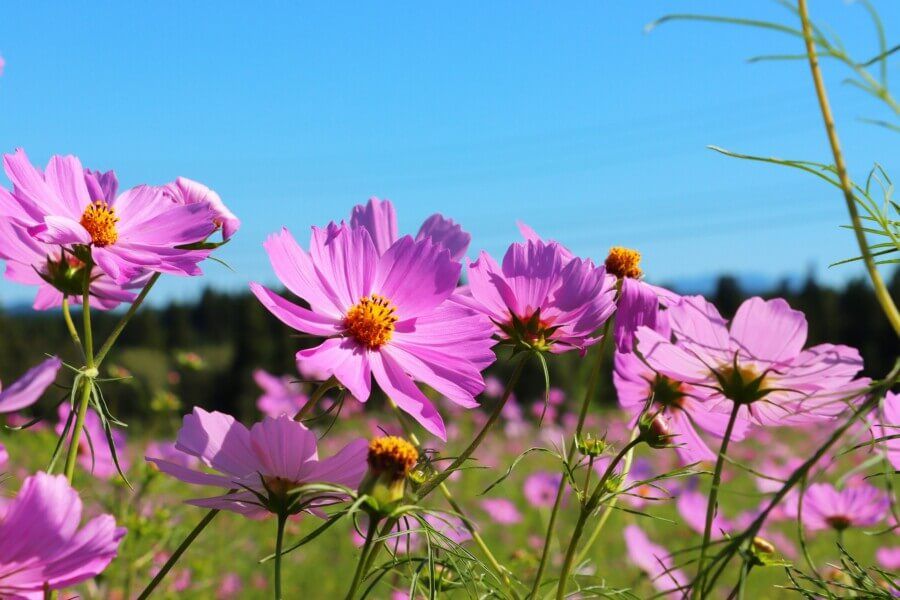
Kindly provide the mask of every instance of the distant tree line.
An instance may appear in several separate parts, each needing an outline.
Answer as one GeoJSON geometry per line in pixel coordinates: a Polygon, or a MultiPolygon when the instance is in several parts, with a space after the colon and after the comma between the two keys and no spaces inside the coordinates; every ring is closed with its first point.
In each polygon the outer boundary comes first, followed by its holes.
{"type": "MultiPolygon", "coordinates": [[[[298,377],[293,357],[297,349],[316,343],[300,337],[276,320],[249,293],[229,294],[207,289],[196,302],[142,308],[127,328],[108,364],[114,368],[107,376],[133,375],[141,384],[127,381],[105,387],[112,403],[123,416],[141,415],[156,410],[176,414],[180,406],[198,405],[226,411],[249,418],[255,413],[254,403],[259,394],[251,373],[257,368],[298,377]],[[191,352],[196,353],[201,363],[192,362],[192,358],[191,352]]],[[[809,322],[809,344],[828,342],[845,344],[858,348],[865,359],[866,374],[877,377],[887,372],[900,352],[899,346],[865,280],[854,280],[839,289],[821,285],[810,275],[800,287],[785,283],[763,295],[785,297],[792,306],[805,312],[809,322]]],[[[43,358],[45,353],[56,353],[75,366],[79,360],[58,312],[0,311],[0,381],[10,381],[43,358]]],[[[726,317],[731,316],[747,295],[735,277],[722,276],[710,297],[726,317]]],[[[576,371],[584,363],[561,356],[551,364],[553,384],[575,394],[584,378],[576,371]]],[[[537,365],[516,389],[517,398],[526,402],[542,398],[544,382],[537,365]]],[[[95,313],[95,339],[102,340],[118,319],[119,315],[95,313]]],[[[900,298],[900,268],[891,277],[891,294],[900,298]]],[[[615,401],[611,389],[600,390],[605,402],[615,401]]],[[[610,371],[610,361],[606,360],[605,370],[610,371]]]]}

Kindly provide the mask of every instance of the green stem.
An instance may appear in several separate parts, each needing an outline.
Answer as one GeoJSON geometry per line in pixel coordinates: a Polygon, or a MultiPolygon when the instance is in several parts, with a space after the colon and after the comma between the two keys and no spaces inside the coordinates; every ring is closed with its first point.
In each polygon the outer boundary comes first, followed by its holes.
{"type": "MultiPolygon", "coordinates": [[[[605,322],[603,333],[603,337],[599,346],[596,350],[595,362],[590,372],[587,386],[580,410],[574,438],[566,457],[566,463],[570,463],[576,451],[576,441],[581,435],[591,401],[599,384],[605,349],[607,340],[610,336],[611,318],[605,322]]],[[[541,557],[530,597],[536,600],[549,560],[550,550],[559,511],[565,490],[566,484],[566,478],[562,476],[557,492],[553,507],[550,514],[541,557]]]]}
{"type": "Polygon", "coordinates": [[[875,290],[875,294],[896,335],[900,336],[900,314],[874,262],[858,212],[852,183],[849,177],[820,68],[810,20],[806,0],[798,0],[798,12],[800,17],[807,56],[814,85],[827,136],[832,152],[838,177],[857,242],[866,268],[875,290]]]}
{"type": "Polygon", "coordinates": [[[282,554],[284,531],[287,519],[285,514],[280,513],[277,518],[277,527],[276,542],[274,562],[274,580],[275,600],[283,600],[282,587],[282,554]]]}
{"type": "Polygon", "coordinates": [[[76,327],[72,319],[68,298],[64,296],[62,304],[62,310],[66,326],[71,338],[78,349],[84,356],[84,350],[76,327]]]}
{"type": "Polygon", "coordinates": [[[422,486],[417,495],[419,499],[424,498],[444,481],[459,467],[464,464],[480,445],[500,416],[503,408],[511,395],[520,378],[529,355],[525,352],[517,363],[504,391],[502,398],[496,405],[485,424],[473,440],[461,454],[443,471],[431,479],[422,486]]]}
{"type": "Polygon", "coordinates": [[[561,600],[565,597],[569,574],[573,565],[576,551],[587,520],[599,505],[605,491],[608,479],[614,473],[614,469],[633,448],[642,441],[635,437],[611,460],[604,473],[600,479],[593,493],[588,500],[581,508],[579,516],[567,549],[558,584],[556,599],[561,600]]]}
{"type": "Polygon", "coordinates": [[[368,559],[377,530],[378,523],[375,519],[370,517],[364,542],[350,588],[346,596],[346,600],[352,600],[355,596],[358,588],[363,579],[364,574],[368,571],[368,559]]]}
{"type": "Polygon", "coordinates": [[[147,296],[154,285],[161,275],[159,272],[153,274],[123,317],[118,322],[109,336],[101,347],[97,354],[97,367],[101,364],[128,323],[137,311],[147,296]]]}
{"type": "Polygon", "coordinates": [[[698,561],[698,572],[695,584],[693,588],[692,597],[697,597],[698,591],[702,589],[703,581],[703,570],[707,551],[711,538],[712,525],[717,508],[717,500],[725,458],[736,421],[742,404],[734,402],[719,450],[715,467],[708,500],[703,538],[698,561]]]}
{"type": "MultiPolygon", "coordinates": [[[[608,503],[590,536],[575,559],[576,564],[580,563],[585,559],[598,538],[616,505],[618,500],[618,496],[614,496],[608,503]]],[[[623,477],[627,477],[630,472],[633,458],[634,449],[632,448],[627,453],[624,458],[623,477]]],[[[639,432],[636,426],[630,439],[635,440],[639,432]]]]}
{"type": "Polygon", "coordinates": [[[89,269],[86,269],[84,278],[82,307],[84,338],[83,348],[86,362],[86,369],[89,373],[82,374],[80,378],[81,386],[81,396],[77,409],[77,414],[65,462],[65,474],[68,481],[73,482],[76,461],[82,432],[93,386],[93,379],[96,375],[94,360],[89,288],[90,284],[89,269]]]}
{"type": "Polygon", "coordinates": [[[146,600],[174,566],[191,544],[218,514],[220,512],[219,508],[210,510],[172,554],[160,570],[138,597],[137,600],[146,600]]]}
{"type": "MultiPolygon", "coordinates": [[[[438,487],[444,497],[453,509],[461,519],[463,524],[494,570],[502,579],[514,598],[518,599],[518,595],[513,588],[508,569],[501,565],[492,552],[463,509],[454,498],[451,491],[444,481],[438,487]]],[[[409,426],[399,408],[389,397],[388,402],[405,434],[416,447],[421,449],[421,443],[409,426]]]]}
{"type": "Polygon", "coordinates": [[[301,421],[311,413],[314,408],[327,392],[339,384],[336,378],[333,376],[320,384],[307,401],[294,416],[294,421],[301,421]]]}

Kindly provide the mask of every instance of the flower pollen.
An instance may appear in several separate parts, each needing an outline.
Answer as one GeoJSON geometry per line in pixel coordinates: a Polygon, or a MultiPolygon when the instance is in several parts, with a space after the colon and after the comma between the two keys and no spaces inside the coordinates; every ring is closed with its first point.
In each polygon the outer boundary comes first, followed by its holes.
{"type": "Polygon", "coordinates": [[[109,206],[105,201],[96,201],[88,206],[81,217],[80,224],[87,230],[91,237],[93,245],[100,247],[104,247],[114,244],[118,239],[118,233],[116,228],[116,224],[119,220],[115,213],[114,208],[109,206]]]}
{"type": "Polygon", "coordinates": [[[348,311],[345,320],[346,331],[360,343],[370,349],[376,349],[390,341],[394,330],[394,326],[398,319],[395,313],[395,308],[388,299],[376,294],[364,297],[348,311]]]}
{"type": "Polygon", "coordinates": [[[610,250],[605,262],[606,270],[620,279],[625,278],[638,279],[644,274],[640,268],[641,254],[635,250],[618,246],[614,246],[610,250]]]}
{"type": "Polygon", "coordinates": [[[402,479],[406,477],[411,469],[418,463],[419,454],[415,447],[403,438],[395,436],[383,436],[372,439],[369,445],[367,459],[370,469],[375,472],[391,474],[395,479],[402,479]]]}

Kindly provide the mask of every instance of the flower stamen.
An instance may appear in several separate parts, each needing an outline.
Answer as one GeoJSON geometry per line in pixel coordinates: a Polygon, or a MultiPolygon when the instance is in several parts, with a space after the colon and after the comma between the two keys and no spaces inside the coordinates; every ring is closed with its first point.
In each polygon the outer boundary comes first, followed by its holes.
{"type": "Polygon", "coordinates": [[[638,279],[644,274],[640,268],[641,253],[635,250],[618,246],[614,246],[610,250],[605,262],[606,271],[620,279],[625,278],[638,279]]]}
{"type": "Polygon", "coordinates": [[[345,320],[346,331],[360,343],[370,349],[376,349],[390,341],[398,318],[395,314],[395,308],[389,300],[377,294],[364,297],[348,311],[345,320]]]}
{"type": "Polygon", "coordinates": [[[118,235],[116,224],[119,220],[115,213],[114,208],[109,206],[105,201],[95,201],[86,208],[81,218],[80,223],[88,232],[91,237],[93,245],[100,247],[108,246],[115,243],[118,239],[118,235]]]}

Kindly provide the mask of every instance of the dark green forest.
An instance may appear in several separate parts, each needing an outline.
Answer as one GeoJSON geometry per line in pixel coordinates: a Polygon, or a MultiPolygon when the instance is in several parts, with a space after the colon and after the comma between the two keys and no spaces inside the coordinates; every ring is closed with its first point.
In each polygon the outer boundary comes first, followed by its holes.
{"type": "MultiPolygon", "coordinates": [[[[255,368],[297,376],[293,356],[298,348],[315,344],[314,340],[302,339],[270,315],[250,294],[227,294],[207,289],[196,303],[173,303],[159,307],[142,307],[126,329],[111,358],[104,366],[106,376],[123,378],[120,382],[106,387],[109,401],[117,412],[126,418],[156,412],[171,416],[180,413],[180,406],[201,405],[249,418],[255,414],[254,402],[260,393],[251,376],[255,368]]],[[[809,321],[809,344],[828,342],[845,344],[859,348],[865,360],[867,374],[876,378],[889,370],[900,350],[866,281],[854,280],[839,289],[822,286],[811,275],[800,286],[783,284],[763,295],[786,297],[792,306],[805,312],[809,321]]],[[[4,312],[0,308],[0,381],[10,381],[48,354],[57,354],[72,365],[79,362],[58,310],[41,313],[26,311],[4,312]]],[[[747,295],[734,277],[720,276],[711,299],[728,318],[747,295]]],[[[570,391],[583,380],[577,372],[580,365],[576,358],[563,355],[550,364],[553,384],[570,391]]],[[[536,368],[521,383],[516,395],[524,402],[540,399],[545,384],[540,370],[536,368]]],[[[94,312],[95,339],[102,340],[121,315],[94,312]]],[[[892,294],[900,297],[900,270],[895,270],[890,282],[892,294]]],[[[603,390],[603,402],[615,401],[609,389],[603,390]]],[[[65,390],[60,389],[59,398],[65,397],[65,390]]],[[[42,406],[42,412],[53,408],[42,406]]]]}

